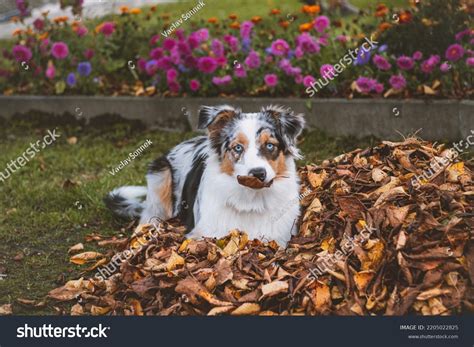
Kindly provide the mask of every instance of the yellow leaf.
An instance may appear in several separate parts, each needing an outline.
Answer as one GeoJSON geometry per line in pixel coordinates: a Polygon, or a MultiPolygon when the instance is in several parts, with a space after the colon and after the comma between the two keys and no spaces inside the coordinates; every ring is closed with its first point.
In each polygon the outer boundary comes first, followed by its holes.
{"type": "Polygon", "coordinates": [[[103,256],[102,254],[97,252],[89,251],[90,252],[85,252],[75,255],[70,258],[70,262],[71,262],[75,264],[81,265],[85,264],[85,263],[96,259],[103,256]]]}
{"type": "Polygon", "coordinates": [[[178,265],[184,265],[185,263],[185,262],[184,258],[177,254],[176,252],[172,251],[172,253],[166,265],[167,270],[170,271],[174,270],[178,265]]]}

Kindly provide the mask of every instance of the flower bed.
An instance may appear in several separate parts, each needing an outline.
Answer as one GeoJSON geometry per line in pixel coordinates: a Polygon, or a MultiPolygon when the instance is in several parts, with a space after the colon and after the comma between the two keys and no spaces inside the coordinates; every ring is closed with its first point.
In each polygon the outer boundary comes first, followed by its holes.
{"type": "MultiPolygon", "coordinates": [[[[0,87],[6,95],[17,94],[70,94],[200,96],[266,96],[369,97],[468,97],[473,95],[472,80],[474,31],[468,27],[468,17],[471,9],[460,0],[430,0],[403,10],[390,9],[382,4],[359,18],[344,19],[323,15],[319,6],[305,6],[293,14],[284,14],[278,9],[271,9],[267,17],[254,17],[249,20],[242,20],[231,14],[225,19],[210,18],[206,20],[190,18],[168,36],[169,28],[181,16],[160,13],[158,6],[144,9],[121,7],[120,14],[109,16],[98,24],[72,20],[66,17],[48,18],[46,13],[31,26],[13,33],[15,41],[11,49],[4,49],[0,67],[0,87]],[[361,49],[357,54],[351,53],[365,42],[373,42],[368,52],[361,49]],[[311,89],[318,80],[324,86],[313,94],[311,89]],[[416,46],[417,35],[427,37],[416,46]],[[346,62],[343,70],[338,63],[349,56],[346,62]],[[442,38],[431,37],[442,30],[442,38]],[[438,40],[440,44],[427,44],[438,40]]],[[[80,2],[73,2],[75,13],[80,13],[80,2]]],[[[19,1],[25,14],[25,1],[19,1]]]]}

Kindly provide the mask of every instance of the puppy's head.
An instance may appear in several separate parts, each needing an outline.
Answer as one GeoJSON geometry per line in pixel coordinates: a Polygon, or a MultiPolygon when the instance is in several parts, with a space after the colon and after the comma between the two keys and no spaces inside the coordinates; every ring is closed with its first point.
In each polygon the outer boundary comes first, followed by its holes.
{"type": "Polygon", "coordinates": [[[242,177],[249,177],[259,181],[264,185],[268,185],[275,180],[285,177],[287,170],[287,163],[295,158],[301,158],[295,142],[303,129],[305,122],[302,114],[295,114],[292,110],[277,106],[267,106],[257,113],[244,113],[240,110],[226,105],[215,107],[202,107],[199,114],[199,129],[207,128],[213,151],[217,154],[222,172],[233,177],[237,180],[242,177]]]}

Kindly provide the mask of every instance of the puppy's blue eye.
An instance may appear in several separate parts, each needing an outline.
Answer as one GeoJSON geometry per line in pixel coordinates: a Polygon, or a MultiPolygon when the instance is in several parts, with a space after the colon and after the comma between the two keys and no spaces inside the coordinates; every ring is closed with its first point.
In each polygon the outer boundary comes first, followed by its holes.
{"type": "Polygon", "coordinates": [[[235,147],[233,148],[235,152],[240,153],[242,153],[243,149],[243,146],[241,145],[235,145],[237,146],[233,146],[235,147]]]}
{"type": "Polygon", "coordinates": [[[267,143],[266,146],[267,150],[268,150],[272,151],[274,148],[275,147],[274,144],[270,143],[267,143]]]}

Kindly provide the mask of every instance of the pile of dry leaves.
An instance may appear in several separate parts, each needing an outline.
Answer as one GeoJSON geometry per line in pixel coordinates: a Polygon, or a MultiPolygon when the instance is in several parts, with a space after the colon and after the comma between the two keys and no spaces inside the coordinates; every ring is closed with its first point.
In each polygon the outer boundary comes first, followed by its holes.
{"type": "Polygon", "coordinates": [[[245,233],[234,230],[224,240],[187,240],[180,226],[161,223],[157,231],[153,225],[139,225],[130,239],[100,241],[101,245],[114,245],[116,258],[124,258],[119,270],[105,280],[93,278],[96,270],[111,260],[93,252],[81,252],[70,259],[75,263],[96,262],[89,276],[68,283],[50,292],[49,296],[60,301],[74,301],[70,314],[155,315],[328,315],[401,315],[406,314],[447,315],[474,311],[474,245],[473,240],[474,214],[474,185],[471,166],[458,160],[432,171],[431,179],[414,180],[415,174],[420,176],[433,163],[448,153],[445,148],[411,138],[399,143],[385,142],[374,148],[353,151],[318,165],[309,165],[300,170],[302,181],[300,234],[293,237],[287,249],[279,249],[276,243],[248,239],[245,233]]]}

